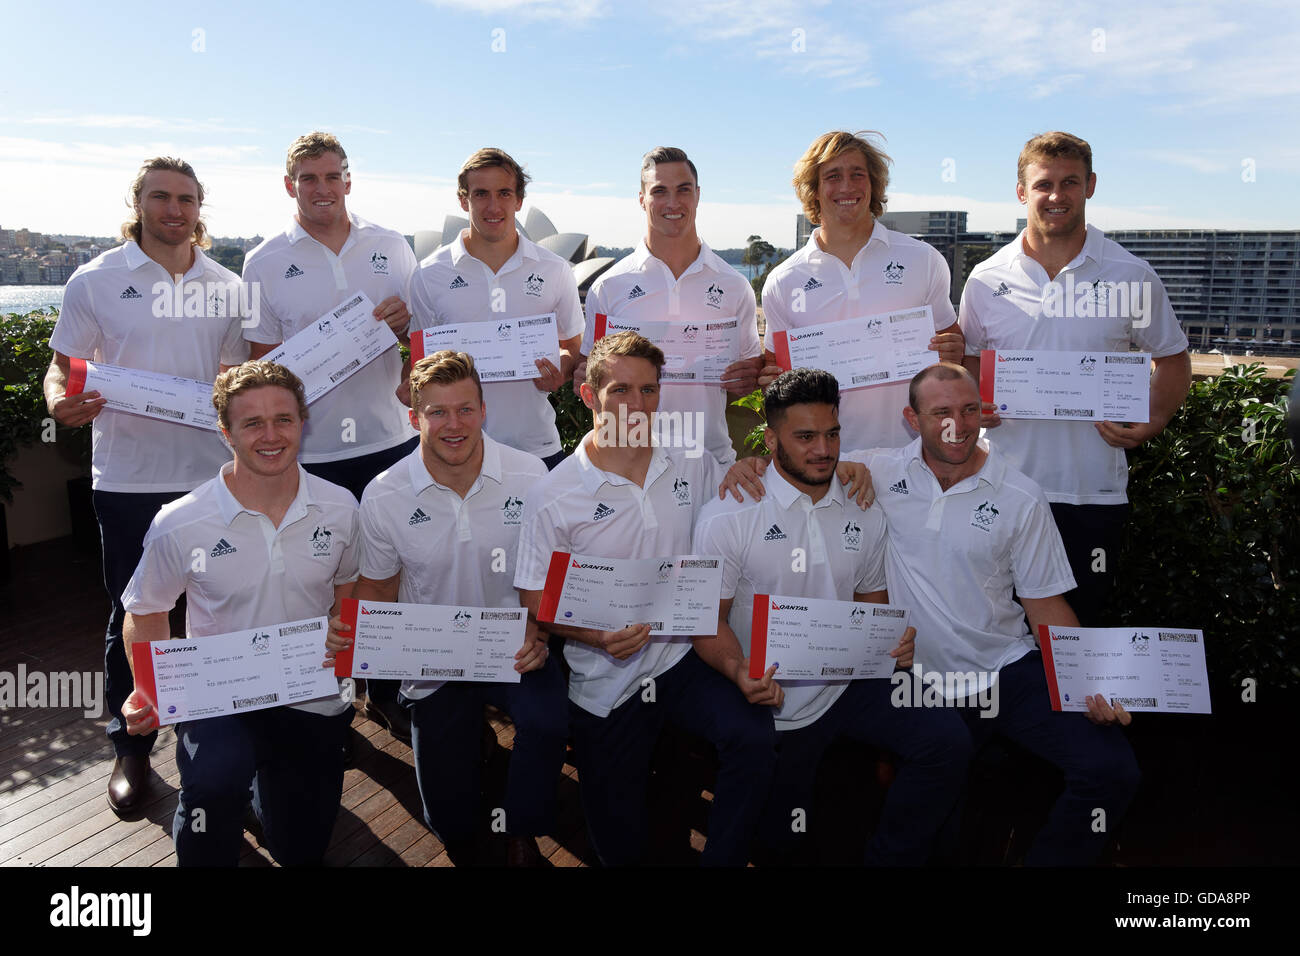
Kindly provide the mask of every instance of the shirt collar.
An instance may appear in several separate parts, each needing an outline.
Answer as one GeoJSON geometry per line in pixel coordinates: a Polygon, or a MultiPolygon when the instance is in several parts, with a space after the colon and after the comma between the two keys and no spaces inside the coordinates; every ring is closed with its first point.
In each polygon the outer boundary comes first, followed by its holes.
{"type": "MultiPolygon", "coordinates": [[[[1079,254],[1061,269],[1064,271],[1076,268],[1082,264],[1084,260],[1090,259],[1095,263],[1100,263],[1103,257],[1105,237],[1103,231],[1090,224],[1086,226],[1085,242],[1079,254]]],[[[1027,228],[1020,232],[1013,244],[1014,253],[1012,261],[1030,258],[1024,247],[1024,240],[1027,232],[1027,228]]]]}
{"type": "MultiPolygon", "coordinates": [[[[1007,466],[1005,460],[986,438],[977,439],[979,447],[987,453],[985,461],[979,471],[952,486],[948,491],[956,489],[966,490],[974,487],[981,483],[988,484],[996,490],[1001,487],[1006,474],[1007,466]]],[[[906,468],[910,468],[913,462],[918,463],[925,473],[933,475],[932,471],[926,463],[922,454],[922,439],[918,437],[905,447],[904,458],[906,468]]]]}
{"type": "MultiPolygon", "coordinates": [[[[123,254],[130,270],[135,271],[151,263],[161,268],[153,259],[146,254],[134,240],[128,240],[123,243],[123,254]]],[[[194,254],[194,262],[183,278],[187,279],[191,277],[201,275],[205,269],[206,258],[198,245],[192,246],[194,254]]]]}
{"type": "MultiPolygon", "coordinates": [[[[889,231],[877,218],[873,222],[873,230],[867,241],[854,257],[855,265],[859,257],[864,255],[873,243],[878,242],[886,246],[890,246],[889,231]]],[[[809,260],[831,256],[819,244],[817,239],[821,226],[813,230],[805,247],[809,252],[809,260]]]]}
{"type": "MultiPolygon", "coordinates": [[[[290,244],[294,245],[305,239],[317,242],[302,226],[296,217],[291,217],[290,225],[286,231],[286,235],[290,244]]],[[[352,244],[355,238],[357,230],[361,229],[364,224],[354,213],[348,212],[348,218],[350,225],[348,237],[340,254],[352,244]]]]}
{"type": "MultiPolygon", "coordinates": [[[[612,485],[633,484],[630,480],[620,475],[615,475],[601,469],[592,462],[586,448],[588,438],[594,439],[594,430],[588,432],[578,444],[572,457],[578,458],[580,479],[585,490],[594,495],[598,492],[602,485],[608,483],[612,485]]],[[[663,447],[657,445],[652,448],[652,456],[642,488],[647,490],[659,476],[666,470],[668,465],[667,454],[663,447]]]]}
{"type": "MultiPolygon", "coordinates": [[[[676,281],[696,272],[700,272],[707,268],[715,272],[723,272],[724,261],[701,239],[699,254],[676,281]]],[[[644,236],[642,237],[630,255],[632,262],[639,271],[645,272],[649,263],[652,259],[667,271],[667,266],[650,252],[644,236]]]]}
{"type": "MultiPolygon", "coordinates": [[[[438,483],[429,472],[422,455],[422,447],[418,445],[407,457],[408,471],[413,492],[418,496],[430,487],[436,485],[441,488],[447,487],[438,483]]],[[[502,484],[502,465],[500,445],[483,432],[482,436],[483,448],[483,459],[478,478],[488,478],[498,484],[502,484]]]]}
{"type": "MultiPolygon", "coordinates": [[[[224,525],[229,526],[240,513],[261,514],[246,507],[237,500],[230,491],[225,479],[232,469],[235,462],[231,461],[224,464],[220,470],[216,479],[215,488],[218,510],[224,525]]],[[[310,491],[307,473],[298,462],[299,481],[297,493],[286,512],[280,527],[284,527],[305,516],[308,508],[316,506],[310,491]]]]}
{"type": "MultiPolygon", "coordinates": [[[[518,246],[515,252],[497,272],[498,276],[515,270],[523,259],[535,261],[540,259],[537,245],[516,229],[516,234],[518,238],[518,246]]],[[[464,239],[468,227],[459,232],[455,241],[452,245],[451,252],[452,264],[458,266],[463,259],[474,257],[468,252],[464,239]]]]}
{"type": "Polygon", "coordinates": [[[806,501],[809,508],[813,509],[837,504],[842,507],[846,504],[843,488],[838,479],[838,475],[833,473],[829,490],[818,502],[813,503],[810,495],[796,488],[780,473],[775,465],[770,465],[764,474],[763,480],[768,492],[780,505],[785,510],[791,510],[800,499],[806,501]]]}

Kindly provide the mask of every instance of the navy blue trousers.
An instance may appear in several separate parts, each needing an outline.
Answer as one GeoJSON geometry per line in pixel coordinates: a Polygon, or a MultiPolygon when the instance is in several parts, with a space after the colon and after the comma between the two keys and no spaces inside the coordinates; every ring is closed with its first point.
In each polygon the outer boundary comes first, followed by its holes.
{"type": "Polygon", "coordinates": [[[338,812],[343,782],[343,741],[351,720],[352,708],[336,716],[314,715],[282,706],[248,713],[184,722],[178,725],[177,761],[181,779],[181,793],[172,826],[179,866],[237,866],[251,782],[254,810],[262,826],[267,848],[282,867],[319,864],[327,847],[338,812]]]}
{"type": "Polygon", "coordinates": [[[135,686],[122,637],[125,613],[120,599],[142,556],[143,540],[154,517],[163,505],[184,496],[185,492],[143,493],[106,492],[94,490],[92,499],[100,529],[104,583],[111,600],[111,609],[105,644],[105,697],[110,716],[107,731],[118,757],[131,755],[146,756],[151,752],[158,733],[135,736],[128,735],[120,708],[135,686]]]}
{"type": "Polygon", "coordinates": [[[719,765],[702,864],[743,866],[748,862],[749,848],[776,765],[775,732],[770,709],[749,704],[734,684],[705,663],[691,649],[677,664],[654,680],[654,701],[646,701],[647,691],[640,689],[603,719],[571,703],[570,708],[582,803],[593,847],[605,866],[634,865],[645,858],[649,831],[647,797],[653,749],[666,722],[708,739],[717,749],[719,765]]]}
{"type": "MultiPolygon", "coordinates": [[[[799,848],[811,835],[815,780],[825,750],[841,734],[893,752],[903,761],[888,792],[876,831],[866,846],[865,862],[870,865],[923,865],[935,850],[946,821],[959,803],[973,750],[969,734],[959,714],[951,708],[896,707],[890,702],[894,684],[885,678],[854,680],[829,709],[810,726],[778,733],[779,762],[762,823],[761,840],[767,846],[785,853],[799,848]]],[[[920,685],[915,682],[910,700],[921,701],[920,685]]]]}
{"type": "Polygon", "coordinates": [[[1120,727],[1094,725],[1085,714],[1052,712],[1040,652],[1035,650],[1001,669],[995,688],[998,695],[998,714],[992,718],[981,718],[976,708],[961,708],[977,749],[998,732],[1063,770],[1066,786],[1026,856],[1026,865],[1088,865],[1094,863],[1130,805],[1140,783],[1140,771],[1130,745],[1120,727]]]}
{"type": "Polygon", "coordinates": [[[468,841],[475,836],[480,793],[480,745],[484,706],[488,703],[510,714],[516,729],[510,761],[504,810],[505,832],[517,836],[537,836],[555,829],[557,794],[568,734],[568,692],[558,663],[549,655],[543,667],[523,675],[519,683],[448,682],[431,695],[406,704],[410,708],[415,767],[426,823],[446,846],[468,841]]]}

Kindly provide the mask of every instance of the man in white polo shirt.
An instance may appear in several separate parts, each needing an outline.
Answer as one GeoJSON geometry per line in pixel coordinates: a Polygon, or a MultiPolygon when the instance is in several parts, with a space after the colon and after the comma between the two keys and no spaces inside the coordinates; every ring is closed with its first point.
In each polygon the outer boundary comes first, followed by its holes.
{"type": "MultiPolygon", "coordinates": [[[[195,638],[333,614],[358,575],[358,505],[348,491],[306,472],[296,460],[307,411],[301,381],[288,369],[268,362],[248,362],[220,376],[212,400],[234,456],[212,479],[159,513],[146,536],[143,557],[121,599],[128,612],[125,633],[128,647],[137,642],[169,639],[168,612],[183,591],[187,596],[187,637],[195,638]]],[[[353,708],[340,695],[252,712],[188,721],[178,724],[177,760],[182,787],[172,827],[179,866],[235,866],[238,860],[250,785],[267,847],[282,865],[318,864],[328,844],[342,792],[343,744],[353,708]]],[[[157,727],[157,712],[139,693],[133,691],[123,708],[129,731],[137,734],[157,727]]]]}
{"type": "MultiPolygon", "coordinates": [[[[765,364],[758,381],[761,388],[782,372],[775,360],[774,337],[775,332],[927,305],[931,306],[935,331],[929,347],[945,360],[959,362],[964,349],[950,298],[950,268],[933,246],[884,227],[877,219],[883,214],[889,177],[889,159],[873,141],[873,134],[836,131],[819,136],[795,165],[794,188],[809,221],[817,226],[805,245],[772,271],[763,288],[762,303],[765,321],[765,364]]],[[[899,411],[905,400],[905,384],[895,383],[843,391],[840,416],[844,448],[899,447],[913,438],[899,411]]]]}
{"type": "Polygon", "coordinates": [[[111,717],[107,729],[116,754],[108,788],[108,804],[121,815],[139,808],[149,780],[149,757],[156,735],[128,736],[120,708],[131,688],[131,674],[122,643],[123,609],[119,598],[139,560],[145,532],[159,508],[201,484],[227,459],[227,451],[215,431],[104,409],[106,400],[93,390],[66,392],[73,358],[210,382],[248,354],[239,330],[248,298],[241,294],[239,278],[201,252],[210,244],[200,214],[205,192],[189,163],[163,156],[144,162],[131,188],[134,218],[122,227],[124,243],[78,269],[69,281],[50,345],[54,355],[43,386],[49,412],[65,427],[93,422],[92,481],[94,505],[101,533],[104,581],[112,602],[105,647],[105,697],[111,717]],[[203,302],[202,315],[184,310],[184,302],[203,302]]]}
{"type": "MultiPolygon", "coordinates": [[[[1077,626],[1077,619],[1063,596],[1075,584],[1043,491],[979,436],[981,406],[976,382],[961,366],[945,363],[925,369],[911,380],[907,418],[920,437],[903,448],[851,452],[844,457],[867,463],[889,526],[886,574],[891,602],[910,609],[917,633],[915,663],[918,675],[938,674],[945,688],[978,688],[985,703],[991,690],[998,706],[981,711],[968,692],[960,709],[978,746],[996,730],[1062,769],[1066,786],[1026,857],[1029,864],[1078,865],[1094,862],[1121,820],[1137,788],[1140,775],[1132,750],[1114,723],[1127,724],[1131,718],[1119,704],[1112,709],[1101,695],[1087,698],[1088,714],[1052,712],[1036,637],[1039,624],[1077,626]],[[1095,830],[1096,808],[1105,809],[1106,828],[1095,830]]],[[[903,706],[923,703],[913,695],[899,699],[903,706]]]]}
{"type": "MultiPolygon", "coordinates": [[[[362,498],[362,570],[353,595],[360,600],[483,607],[520,607],[514,586],[515,561],[523,509],[546,470],[539,458],[498,443],[481,432],[485,411],[479,377],[472,358],[464,352],[439,351],[417,362],[410,375],[411,425],[420,431],[420,448],[372,481],[362,498]]],[[[415,766],[426,821],[457,864],[473,863],[475,836],[486,829],[479,817],[480,733],[485,703],[495,705],[513,717],[515,731],[504,810],[509,865],[545,865],[534,837],[554,830],[557,792],[568,733],[568,707],[560,665],[550,659],[545,637],[530,618],[525,643],[517,655],[518,683],[404,680],[401,694],[411,707],[415,766]]]]}
{"type": "MultiPolygon", "coordinates": [[[[600,276],[587,295],[582,355],[590,353],[599,315],[633,321],[669,320],[703,325],[731,321],[739,329],[741,348],[739,360],[727,366],[723,385],[662,384],[658,412],[681,412],[702,415],[704,447],[725,467],[736,460],[726,420],[727,395],[746,396],[754,390],[763,352],[757,334],[755,298],[750,283],[720,258],[699,237],[695,228],[700,189],[695,165],[681,148],[657,147],[643,157],[639,202],[646,215],[646,234],[635,250],[600,276]]],[[[575,390],[584,378],[584,369],[580,363],[575,374],[575,390]]]]}
{"type": "Polygon", "coordinates": [[[986,422],[989,440],[1013,466],[1033,478],[1047,495],[1078,585],[1066,598],[1081,621],[1090,627],[1111,623],[1105,615],[1128,511],[1126,492],[1128,469],[1125,451],[1161,433],[1186,397],[1192,380],[1187,340],[1174,314],[1162,282],[1150,266],[1085,222],[1085,204],[1096,188],[1090,144],[1065,132],[1051,132],[1034,137],[1023,147],[1018,164],[1017,197],[1027,208],[1027,227],[1016,239],[972,270],[961,299],[961,324],[966,342],[966,366],[979,378],[981,349],[1014,349],[1128,351],[1134,346],[1153,355],[1148,423],[1003,421],[990,406],[986,422]]]}
{"type": "MultiPolygon", "coordinates": [[[[885,584],[886,523],[880,507],[864,511],[849,499],[835,474],[839,456],[838,383],[829,372],[799,368],[781,375],[764,389],[765,439],[774,464],[765,472],[766,494],[761,500],[712,499],[703,509],[694,532],[694,553],[722,555],[724,564],[718,635],[694,641],[700,657],[736,684],[751,703],[773,706],[780,758],[760,833],[764,849],[789,862],[815,828],[813,793],[818,766],[827,747],[841,733],[899,753],[904,762],[888,793],[878,827],[865,851],[868,865],[921,865],[930,857],[943,824],[958,802],[971,752],[970,736],[955,711],[940,709],[902,711],[891,705],[892,680],[784,681],[774,663],[761,680],[748,677],[754,594],[890,603],[885,584]]],[[[914,628],[909,628],[892,654],[902,669],[911,668],[914,628]]]]}
{"type": "Polygon", "coordinates": [[[489,322],[555,312],[561,362],[558,368],[548,360],[537,360],[541,377],[528,381],[490,382],[483,388],[488,414],[484,429],[494,440],[539,457],[552,469],[564,457],[552,407],[546,395],[569,381],[581,341],[583,324],[577,288],[570,264],[524,237],[516,230],[515,215],[522,207],[528,176],[516,161],[500,149],[486,148],[477,151],[465,161],[458,175],[458,195],[462,209],[469,213],[470,226],[453,242],[437,250],[422,262],[410,282],[411,332],[442,325],[489,322]]]}
{"type": "MultiPolygon", "coordinates": [[[[399,337],[405,335],[411,316],[402,297],[417,264],[412,250],[401,233],[374,225],[347,211],[346,202],[352,183],[347,157],[337,137],[314,131],[295,140],[287,154],[284,186],[297,208],[287,230],[269,238],[248,254],[243,271],[245,281],[261,289],[261,321],[245,331],[253,359],[266,355],[355,292],[364,292],[374,304],[375,320],[385,321],[399,337]]],[[[405,409],[394,394],[403,374],[400,350],[395,345],[313,403],[311,420],[304,433],[301,460],[308,471],[350,490],[358,500],[370,479],[409,453],[419,441],[410,434],[405,409]]],[[[405,712],[396,703],[397,681],[368,682],[366,714],[388,727],[400,739],[409,742],[411,732],[405,712]]]]}
{"type": "MultiPolygon", "coordinates": [[[[631,865],[644,859],[648,836],[646,795],[652,751],[665,721],[678,724],[709,739],[717,747],[720,763],[703,860],[706,865],[743,865],[775,762],[774,732],[769,711],[747,702],[734,685],[700,660],[687,638],[650,637],[649,624],[632,624],[611,633],[546,623],[545,629],[566,638],[564,655],[571,668],[569,695],[574,744],[584,811],[593,846],[605,865],[631,865]]],[[[593,346],[582,396],[597,425],[568,458],[534,489],[525,506],[515,583],[531,616],[536,617],[553,551],[613,558],[652,558],[690,553],[692,524],[702,504],[715,494],[720,469],[711,455],[688,457],[679,451],[639,441],[637,424],[655,411],[663,352],[638,334],[625,332],[603,338],[593,346]],[[629,423],[622,435],[609,425],[611,416],[629,423]]]]}

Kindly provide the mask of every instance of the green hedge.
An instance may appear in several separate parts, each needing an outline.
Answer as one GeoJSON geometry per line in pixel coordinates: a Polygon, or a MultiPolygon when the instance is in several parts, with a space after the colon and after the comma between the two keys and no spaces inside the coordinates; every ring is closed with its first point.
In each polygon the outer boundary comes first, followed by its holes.
{"type": "Polygon", "coordinates": [[[1125,624],[1199,627],[1205,631],[1209,669],[1216,690],[1239,694],[1245,677],[1257,680],[1257,693],[1300,689],[1300,469],[1286,434],[1286,397],[1294,378],[1267,379],[1260,364],[1232,367],[1216,377],[1195,382],[1184,405],[1164,433],[1129,454],[1131,514],[1110,617],[1125,624]]]}

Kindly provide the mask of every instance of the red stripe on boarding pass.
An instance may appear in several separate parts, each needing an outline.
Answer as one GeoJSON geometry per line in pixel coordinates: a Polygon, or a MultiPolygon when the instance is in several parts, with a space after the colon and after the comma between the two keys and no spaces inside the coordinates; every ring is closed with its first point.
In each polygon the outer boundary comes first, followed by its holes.
{"type": "Polygon", "coordinates": [[[792,366],[787,332],[783,330],[774,333],[775,356],[778,365],[785,370],[791,370],[792,366]]]}
{"type": "Polygon", "coordinates": [[[993,404],[995,391],[996,359],[996,350],[982,350],[980,354],[980,379],[979,386],[981,401],[993,404]]]}
{"type": "Polygon", "coordinates": [[[752,618],[749,677],[756,680],[762,678],[767,668],[766,659],[766,643],[768,623],[768,603],[771,595],[763,594],[755,594],[753,600],[753,613],[752,618]]]}
{"type": "Polygon", "coordinates": [[[537,616],[539,622],[553,623],[559,599],[562,593],[571,555],[567,552],[553,551],[537,616]]]}
{"type": "Polygon", "coordinates": [[[351,672],[353,664],[359,604],[358,599],[348,598],[343,600],[341,611],[341,617],[344,623],[350,625],[352,629],[353,644],[345,650],[336,652],[334,667],[334,674],[340,678],[347,678],[353,676],[351,672]]]}
{"type": "Polygon", "coordinates": [[[415,335],[410,337],[409,343],[409,347],[411,355],[411,365],[413,366],[426,356],[425,330],[421,330],[415,335]]]}
{"type": "Polygon", "coordinates": [[[595,327],[593,341],[597,341],[604,337],[607,333],[607,315],[598,312],[595,316],[595,327]]]}
{"type": "Polygon", "coordinates": [[[70,372],[65,391],[66,396],[74,396],[82,393],[85,389],[87,374],[86,360],[79,358],[70,358],[70,372]]]}
{"type": "Polygon", "coordinates": [[[146,701],[150,705],[157,709],[157,699],[156,684],[152,660],[152,648],[155,643],[162,644],[162,642],[137,642],[132,645],[132,655],[134,666],[134,688],[146,701]]]}
{"type": "Polygon", "coordinates": [[[1045,673],[1047,687],[1052,710],[1058,712],[1062,710],[1059,690],[1051,648],[1051,636],[1049,624],[1039,624],[1039,641],[1045,673]]]}

